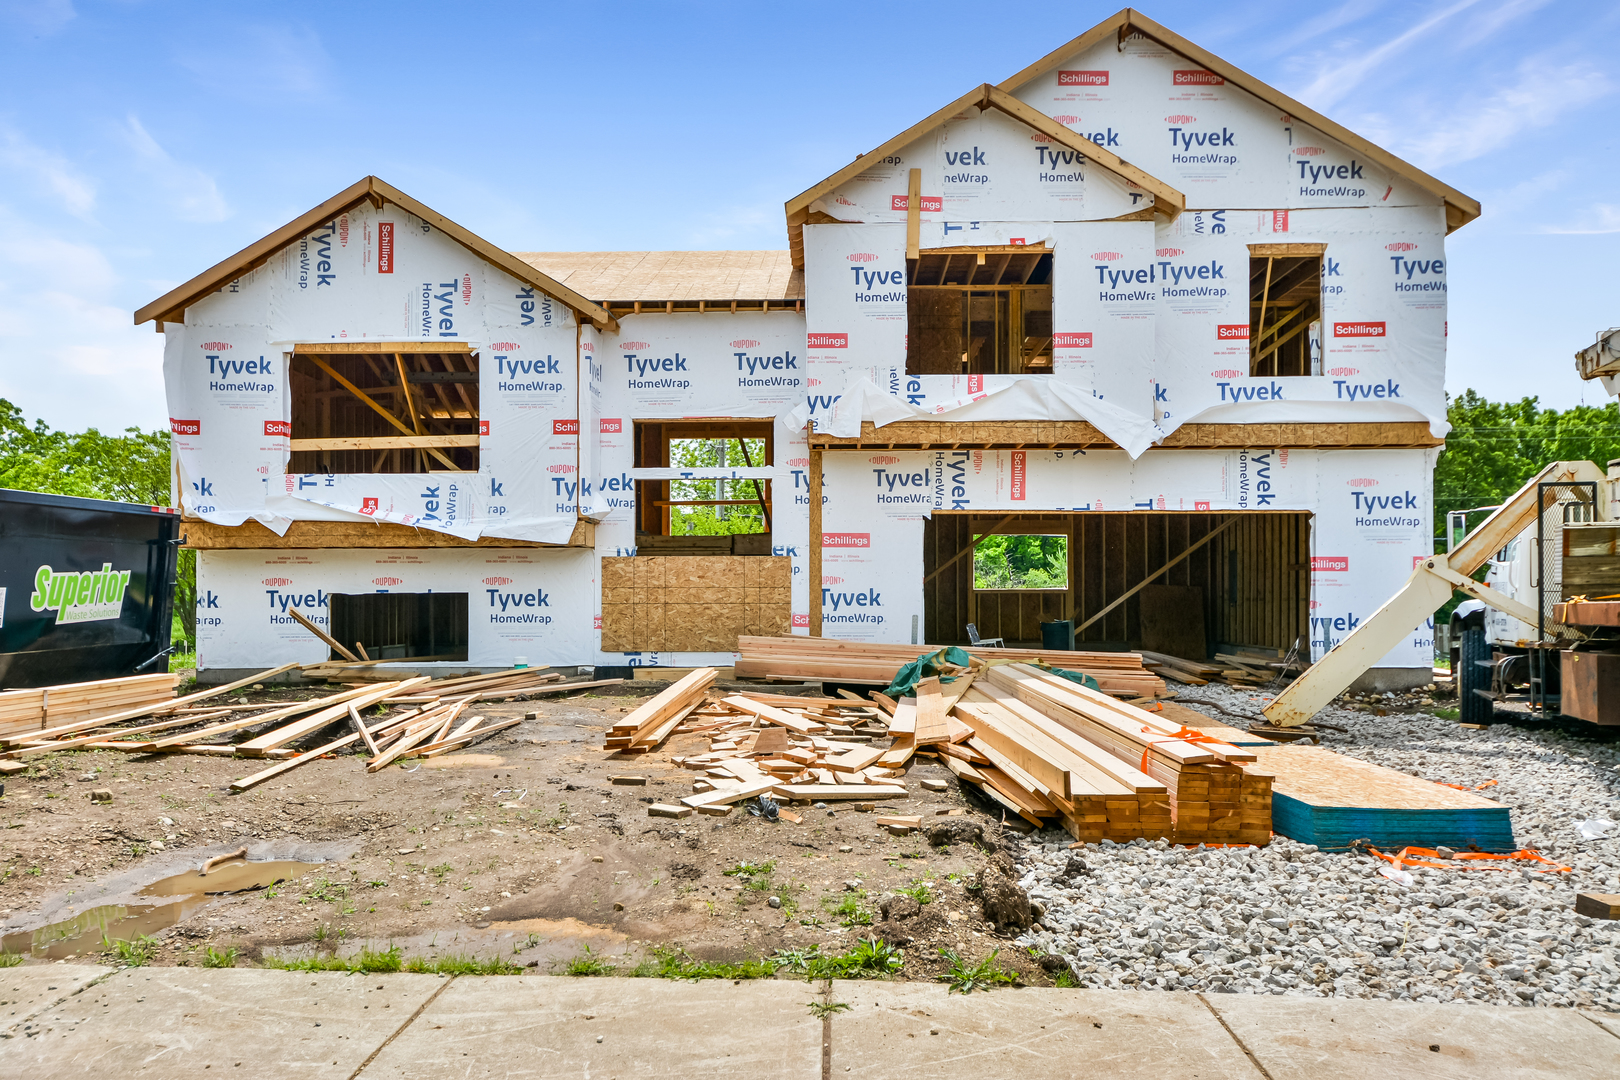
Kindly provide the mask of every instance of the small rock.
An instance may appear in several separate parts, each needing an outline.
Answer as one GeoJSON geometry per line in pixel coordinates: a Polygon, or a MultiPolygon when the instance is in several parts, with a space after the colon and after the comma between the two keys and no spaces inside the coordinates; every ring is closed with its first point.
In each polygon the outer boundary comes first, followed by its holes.
{"type": "Polygon", "coordinates": [[[777,909],[782,906],[782,902],[780,896],[770,896],[767,901],[767,903],[770,908],[777,909]]]}
{"type": "Polygon", "coordinates": [[[604,857],[599,855],[595,855],[597,856],[592,856],[591,861],[594,863],[604,863],[604,857]]]}
{"type": "Polygon", "coordinates": [[[844,891],[858,891],[861,887],[862,883],[862,879],[851,879],[843,881],[844,891]]]}
{"type": "Polygon", "coordinates": [[[165,844],[161,841],[154,840],[150,844],[151,849],[155,851],[160,851],[165,850],[165,844]]]}
{"type": "Polygon", "coordinates": [[[850,845],[839,846],[839,853],[850,853],[854,850],[850,845]]]}
{"type": "Polygon", "coordinates": [[[90,801],[94,803],[111,803],[113,800],[113,792],[109,789],[94,789],[89,794],[90,801]]]}

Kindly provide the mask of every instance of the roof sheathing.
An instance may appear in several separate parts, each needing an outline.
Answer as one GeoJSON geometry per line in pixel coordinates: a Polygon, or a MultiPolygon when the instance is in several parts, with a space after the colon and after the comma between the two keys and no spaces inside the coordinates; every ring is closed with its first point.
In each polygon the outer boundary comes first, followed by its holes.
{"type": "Polygon", "coordinates": [[[135,325],[156,319],[160,328],[164,322],[183,322],[186,308],[265,263],[277,253],[326,222],[366,201],[378,208],[388,202],[426,222],[488,262],[573,309],[582,320],[616,331],[616,321],[607,310],[374,176],[368,176],[323,203],[134,312],[135,325]]]}
{"type": "Polygon", "coordinates": [[[793,268],[787,250],[761,251],[517,252],[515,256],[561,283],[611,309],[637,304],[690,303],[757,305],[766,302],[802,301],[804,297],[803,272],[793,268]]]}
{"type": "Polygon", "coordinates": [[[999,89],[1011,94],[1056,68],[1065,61],[1111,37],[1121,41],[1134,32],[1148,38],[1225,79],[1230,84],[1353,149],[1445,202],[1448,234],[1481,215],[1481,203],[1301,103],[1134,10],[1126,8],[999,84],[999,89]]]}
{"type": "Polygon", "coordinates": [[[866,158],[879,159],[912,143],[970,108],[995,109],[1081,154],[1105,170],[1153,195],[1156,208],[1172,220],[1185,208],[1186,198],[1179,190],[1123,160],[1002,89],[988,84],[984,84],[856,159],[827,178],[786,202],[785,209],[793,267],[803,269],[803,225],[810,222],[810,204],[871,167],[866,158]]]}

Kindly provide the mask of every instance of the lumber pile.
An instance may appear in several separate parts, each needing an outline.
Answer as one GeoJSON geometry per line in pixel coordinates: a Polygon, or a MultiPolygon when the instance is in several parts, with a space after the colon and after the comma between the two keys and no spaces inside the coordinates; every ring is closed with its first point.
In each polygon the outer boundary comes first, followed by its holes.
{"type": "Polygon", "coordinates": [[[1213,661],[1197,661],[1145,650],[1140,653],[1145,668],[1171,681],[1187,685],[1204,685],[1210,682],[1223,682],[1236,686],[1260,687],[1293,680],[1308,666],[1303,660],[1279,657],[1275,650],[1232,646],[1216,653],[1213,661]]]}
{"type": "Polygon", "coordinates": [[[609,729],[605,741],[605,749],[633,753],[642,753],[654,748],[672,733],[687,715],[701,703],[708,688],[716,680],[718,673],[715,668],[700,668],[692,671],[637,708],[609,729]]]}
{"type": "MultiPolygon", "coordinates": [[[[672,757],[673,763],[696,773],[691,794],[679,800],[683,807],[703,814],[724,815],[736,804],[765,794],[782,801],[851,801],[868,804],[908,797],[908,789],[899,781],[904,771],[884,765],[885,750],[869,744],[891,732],[882,708],[858,699],[743,692],[699,700],[668,733],[703,735],[708,741],[707,751],[672,757]]],[[[799,820],[789,811],[781,811],[792,820],[799,820]]]]}
{"type": "Polygon", "coordinates": [[[172,699],[179,676],[169,673],[159,673],[37,688],[0,691],[0,736],[32,732],[148,705],[157,706],[172,699]]]}
{"type": "MultiPolygon", "coordinates": [[[[743,636],[738,638],[738,657],[734,668],[737,678],[813,680],[860,685],[889,686],[901,667],[941,647],[933,645],[881,645],[802,636],[756,637],[743,636]]],[[[983,661],[1039,662],[1093,676],[1104,693],[1127,698],[1163,696],[1165,680],[1145,667],[1141,654],[1130,652],[1104,652],[991,649],[968,646],[963,650],[983,661]]]]}
{"type": "Polygon", "coordinates": [[[429,757],[460,749],[521,721],[487,721],[479,715],[457,722],[474,702],[540,690],[574,690],[602,683],[561,683],[561,675],[518,672],[435,680],[423,676],[379,682],[363,681],[332,694],[297,702],[247,705],[235,700],[204,703],[255,683],[262,683],[298,665],[287,664],[227,685],[173,698],[173,677],[159,676],[168,686],[162,698],[113,712],[97,709],[89,717],[56,724],[57,714],[51,711],[52,726],[0,735],[0,758],[17,761],[65,749],[98,749],[132,753],[178,753],[268,759],[276,763],[231,785],[238,792],[344,747],[365,743],[368,772],[374,772],[407,755],[429,757]],[[340,737],[304,751],[294,747],[337,723],[351,729],[340,737]],[[364,721],[362,711],[384,708],[383,716],[364,721]]]}
{"type": "Polygon", "coordinates": [[[986,725],[981,753],[999,737],[1002,761],[991,760],[1001,777],[990,777],[986,784],[1016,802],[1025,819],[1056,817],[1079,839],[1092,839],[1100,828],[1105,836],[1125,828],[1126,799],[1115,789],[1111,808],[1108,788],[1076,765],[1084,764],[1095,768],[1135,794],[1141,836],[1166,836],[1178,843],[1268,843],[1271,830],[1271,776],[1244,767],[1257,761],[1252,749],[1239,748],[1027,665],[998,665],[981,671],[974,690],[994,700],[1002,715],[986,710],[975,718],[978,693],[969,693],[957,710],[967,722],[986,725]],[[994,782],[1004,776],[1018,789],[1010,794],[994,782]],[[1024,721],[1023,728],[1008,723],[1009,717],[1024,721]],[[1054,738],[1063,731],[1078,739],[1054,738]]]}
{"type": "MultiPolygon", "coordinates": [[[[450,676],[430,681],[425,690],[434,693],[475,693],[475,700],[493,700],[504,697],[515,697],[546,688],[550,684],[563,682],[562,673],[523,668],[473,675],[450,676]]],[[[301,673],[306,679],[323,680],[350,686],[393,681],[409,676],[397,666],[397,662],[384,661],[336,662],[326,661],[301,667],[301,673]],[[393,669],[379,668],[384,663],[396,663],[393,669]]],[[[623,680],[606,680],[595,685],[602,685],[623,680]]]]}

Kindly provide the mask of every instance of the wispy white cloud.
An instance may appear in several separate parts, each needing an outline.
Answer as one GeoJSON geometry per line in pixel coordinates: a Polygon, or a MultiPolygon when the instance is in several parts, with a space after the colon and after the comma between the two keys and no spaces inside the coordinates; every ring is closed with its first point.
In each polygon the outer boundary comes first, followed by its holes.
{"type": "Polygon", "coordinates": [[[1264,43],[1263,48],[1272,55],[1284,54],[1320,36],[1353,24],[1373,14],[1382,4],[1382,0],[1348,0],[1337,7],[1310,18],[1264,43]]]}
{"type": "Polygon", "coordinates": [[[78,16],[71,0],[6,0],[0,7],[7,21],[32,31],[39,36],[47,36],[55,34],[78,16]]]}
{"type": "Polygon", "coordinates": [[[1427,135],[1404,140],[1398,149],[1422,167],[1431,168],[1472,160],[1508,144],[1524,133],[1546,127],[1564,114],[1612,93],[1615,87],[1609,76],[1588,62],[1557,63],[1546,56],[1528,58],[1518,66],[1516,80],[1477,104],[1448,107],[1427,135]]]}
{"type": "Polygon", "coordinates": [[[1589,220],[1575,226],[1557,227],[1545,227],[1541,232],[1559,235],[1600,235],[1620,233],[1620,205],[1600,204],[1593,205],[1589,214],[1589,220]]]}
{"type": "Polygon", "coordinates": [[[176,160],[150,135],[137,117],[131,114],[121,132],[127,145],[134,151],[139,166],[167,195],[172,211],[183,221],[202,223],[218,222],[228,218],[231,212],[214,179],[201,169],[176,160]]]}
{"type": "Polygon", "coordinates": [[[308,27],[268,26],[236,27],[211,39],[204,47],[189,47],[177,53],[176,62],[207,86],[232,96],[262,99],[268,95],[307,101],[327,96],[330,86],[329,74],[335,66],[316,32],[308,27]]]}
{"type": "Polygon", "coordinates": [[[1326,112],[1358,87],[1373,71],[1413,46],[1424,34],[1453,16],[1478,4],[1482,0],[1459,0],[1409,27],[1381,45],[1360,52],[1352,59],[1341,62],[1321,72],[1314,81],[1298,95],[1305,103],[1326,112]]]}
{"type": "Polygon", "coordinates": [[[75,217],[88,220],[94,208],[96,196],[95,184],[62,156],[35,145],[16,130],[0,127],[0,169],[24,178],[59,204],[61,208],[75,217]]]}
{"type": "Polygon", "coordinates": [[[1480,13],[1466,21],[1460,32],[1450,39],[1450,45],[1462,49],[1471,48],[1493,36],[1506,25],[1516,19],[1534,12],[1548,5],[1552,0],[1507,0],[1492,10],[1480,13]]]}

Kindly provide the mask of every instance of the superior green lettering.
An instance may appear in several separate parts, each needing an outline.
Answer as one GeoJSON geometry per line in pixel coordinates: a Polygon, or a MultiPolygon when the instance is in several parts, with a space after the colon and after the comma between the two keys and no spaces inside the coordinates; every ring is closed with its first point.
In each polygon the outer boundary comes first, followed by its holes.
{"type": "Polygon", "coordinates": [[[128,570],[115,570],[110,563],[104,563],[100,571],[58,572],[47,564],[37,568],[30,605],[33,611],[58,611],[60,621],[88,621],[118,617],[132,572],[128,570]]]}

